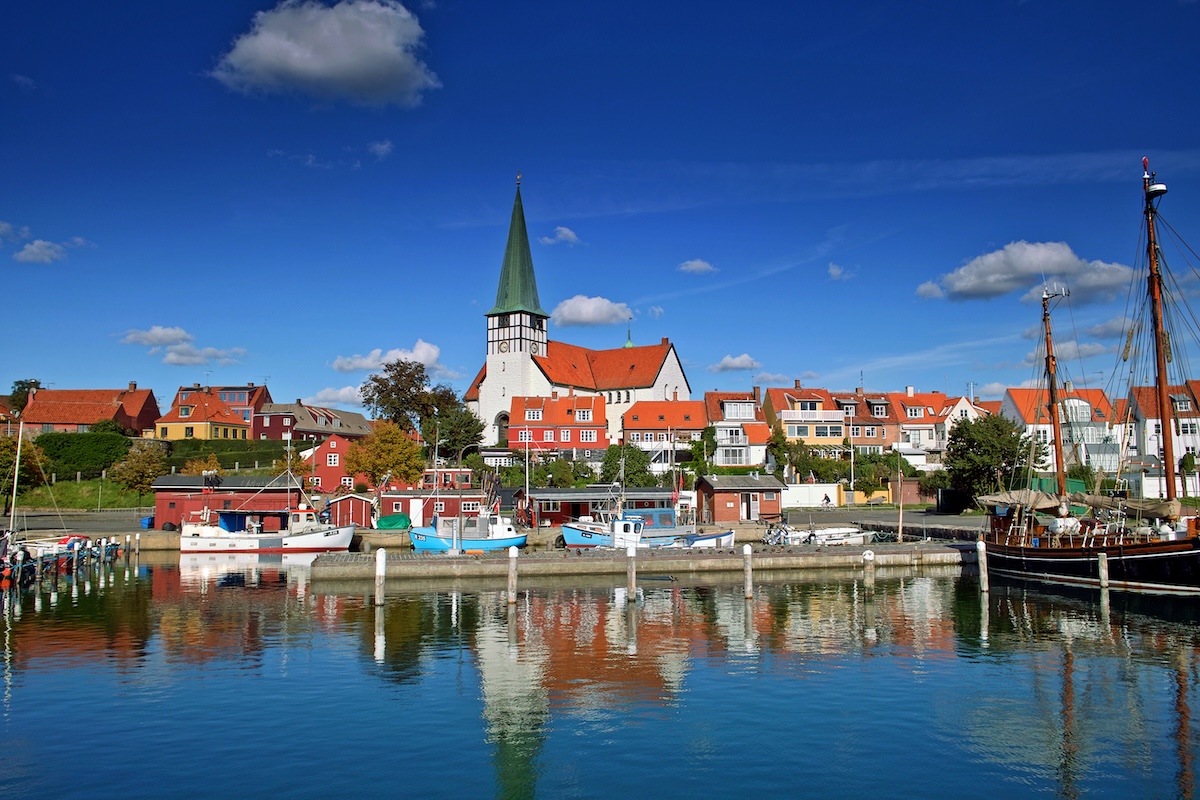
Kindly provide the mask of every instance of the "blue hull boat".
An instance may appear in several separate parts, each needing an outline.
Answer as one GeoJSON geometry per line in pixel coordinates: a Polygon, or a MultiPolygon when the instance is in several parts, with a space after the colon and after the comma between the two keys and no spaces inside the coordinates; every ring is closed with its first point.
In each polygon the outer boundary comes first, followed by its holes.
{"type": "MultiPolygon", "coordinates": [[[[459,551],[489,551],[504,550],[511,546],[526,547],[527,535],[522,534],[514,536],[491,538],[478,538],[460,537],[457,542],[459,551]]],[[[433,532],[433,528],[415,528],[408,532],[414,549],[419,552],[446,552],[454,549],[454,538],[433,532]]]]}

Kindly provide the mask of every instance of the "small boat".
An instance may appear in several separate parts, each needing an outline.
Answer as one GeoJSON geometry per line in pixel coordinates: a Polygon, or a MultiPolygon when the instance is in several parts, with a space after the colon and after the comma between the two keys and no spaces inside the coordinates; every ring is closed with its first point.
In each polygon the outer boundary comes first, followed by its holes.
{"type": "Polygon", "coordinates": [[[735,542],[735,533],[732,529],[727,531],[706,533],[700,532],[682,535],[675,538],[670,543],[662,544],[650,543],[649,547],[674,548],[726,548],[733,547],[735,542]]]}
{"type": "Polygon", "coordinates": [[[510,547],[526,547],[528,534],[518,534],[510,518],[502,517],[496,512],[477,517],[463,518],[461,527],[459,518],[434,518],[434,525],[412,528],[409,534],[414,549],[419,552],[467,552],[504,550],[510,547]]]}
{"type": "MultiPolygon", "coordinates": [[[[1044,292],[1042,300],[1049,415],[1055,453],[1056,493],[1023,489],[979,497],[976,501],[986,507],[990,519],[984,542],[988,573],[1051,583],[1097,586],[1129,591],[1171,594],[1200,594],[1200,542],[1195,517],[1181,519],[1174,451],[1177,427],[1172,417],[1185,377],[1173,387],[1167,365],[1185,363],[1181,338],[1170,336],[1163,320],[1187,313],[1186,325],[1195,325],[1182,303],[1168,315],[1163,309],[1175,284],[1163,279],[1166,266],[1157,236],[1157,202],[1167,191],[1142,159],[1148,290],[1145,294],[1153,344],[1155,408],[1163,431],[1161,462],[1164,478],[1162,500],[1067,492],[1063,456],[1063,441],[1056,366],[1051,334],[1049,300],[1059,293],[1044,292]],[[1091,517],[1072,514],[1071,505],[1091,507],[1091,517]]],[[[1133,330],[1126,341],[1133,343],[1133,330]]]]}
{"type": "Polygon", "coordinates": [[[765,543],[773,545],[861,545],[873,541],[874,534],[854,526],[825,527],[821,528],[811,526],[807,529],[780,524],[769,528],[762,538],[765,543]]]}
{"type": "Polygon", "coordinates": [[[270,553],[274,552],[313,553],[348,550],[357,527],[353,524],[341,526],[319,520],[318,512],[302,502],[296,509],[258,510],[231,509],[215,511],[207,507],[195,513],[196,520],[186,520],[181,524],[180,553],[270,553]]]}
{"type": "Polygon", "coordinates": [[[634,546],[656,547],[675,546],[676,542],[697,535],[696,525],[692,524],[679,524],[676,511],[672,508],[653,508],[629,510],[623,508],[623,503],[619,502],[612,511],[601,512],[598,521],[588,517],[563,523],[559,546],[570,548],[625,547],[629,544],[613,545],[615,534],[625,542],[629,535],[628,526],[618,524],[627,521],[639,521],[641,534],[634,546]]]}

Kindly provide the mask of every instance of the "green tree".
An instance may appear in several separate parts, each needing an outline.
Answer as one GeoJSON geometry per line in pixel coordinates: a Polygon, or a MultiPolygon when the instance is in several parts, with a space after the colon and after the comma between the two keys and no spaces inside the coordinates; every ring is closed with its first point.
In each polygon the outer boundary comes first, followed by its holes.
{"type": "Polygon", "coordinates": [[[140,506],[141,496],[153,492],[153,482],[168,471],[165,450],[158,444],[151,441],[139,441],[134,443],[123,460],[114,465],[109,474],[110,478],[119,485],[139,495],[140,506]]]}
{"type": "Polygon", "coordinates": [[[1048,449],[1040,443],[1034,443],[1009,420],[1001,415],[992,415],[973,420],[961,420],[953,428],[949,436],[945,461],[952,487],[974,497],[993,492],[1025,485],[1032,471],[1045,463],[1048,449]]]}
{"type": "Polygon", "coordinates": [[[9,398],[13,410],[17,412],[23,412],[28,403],[29,394],[33,391],[42,388],[40,380],[36,379],[24,379],[14,381],[9,398]]]}
{"type": "Polygon", "coordinates": [[[690,446],[691,452],[691,460],[689,465],[697,476],[712,474],[712,461],[715,457],[716,447],[716,430],[714,426],[708,426],[702,432],[700,439],[692,441],[690,446]]]}
{"type": "Polygon", "coordinates": [[[645,451],[632,445],[611,445],[606,451],[601,464],[600,477],[602,483],[612,483],[620,480],[622,472],[622,457],[624,460],[624,485],[635,487],[650,487],[658,485],[657,479],[650,471],[650,455],[645,451]]]}
{"type": "Polygon", "coordinates": [[[939,490],[952,488],[949,473],[946,469],[940,469],[923,474],[919,481],[919,485],[921,494],[927,497],[936,497],[939,490]]]}
{"type": "Polygon", "coordinates": [[[421,428],[423,437],[430,446],[437,440],[438,446],[438,455],[443,458],[454,456],[456,464],[462,465],[465,452],[478,446],[483,438],[484,423],[452,395],[449,404],[445,403],[446,398],[433,395],[445,407],[439,407],[438,413],[424,420],[421,428]]]}
{"type": "Polygon", "coordinates": [[[549,486],[557,488],[571,488],[574,484],[574,472],[570,461],[563,459],[557,459],[549,464],[549,486]]]}
{"type": "MultiPolygon", "coordinates": [[[[1179,469],[1182,479],[1182,498],[1187,499],[1187,495],[1188,475],[1196,472],[1196,459],[1193,453],[1187,452],[1179,459],[1179,469]]],[[[1088,483],[1089,488],[1095,486],[1094,480],[1088,483]]]]}
{"type": "Polygon", "coordinates": [[[767,453],[769,457],[774,459],[776,466],[775,475],[782,478],[788,465],[787,438],[781,426],[777,424],[772,430],[767,445],[767,453]]]}
{"type": "Polygon", "coordinates": [[[384,364],[381,372],[370,375],[360,388],[364,406],[370,410],[374,418],[390,421],[406,431],[414,431],[419,429],[423,420],[432,415],[435,404],[429,390],[429,381],[425,365],[419,362],[399,359],[384,364]]]}
{"type": "Polygon", "coordinates": [[[410,433],[397,424],[386,422],[378,423],[372,433],[351,445],[345,457],[344,465],[347,473],[353,475],[361,473],[367,476],[376,487],[388,476],[407,483],[415,483],[425,471],[420,447],[410,433]]]}
{"type": "MultiPolygon", "coordinates": [[[[48,463],[40,448],[31,441],[27,440],[20,444],[20,468],[17,475],[17,493],[45,483],[44,476],[48,463]]],[[[0,491],[3,495],[4,514],[9,514],[11,509],[13,482],[18,446],[17,436],[0,436],[0,491]]]]}

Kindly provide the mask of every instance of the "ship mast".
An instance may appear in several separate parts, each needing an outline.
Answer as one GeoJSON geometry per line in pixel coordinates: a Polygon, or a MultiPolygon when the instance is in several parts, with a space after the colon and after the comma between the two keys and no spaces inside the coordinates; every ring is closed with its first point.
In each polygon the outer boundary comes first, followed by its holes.
{"type": "Polygon", "coordinates": [[[1168,192],[1165,184],[1157,183],[1155,174],[1148,171],[1148,158],[1143,158],[1148,261],[1149,266],[1148,285],[1155,345],[1156,373],[1156,389],[1159,411],[1166,500],[1176,500],[1176,470],[1173,449],[1173,436],[1174,430],[1172,408],[1170,401],[1167,368],[1168,341],[1164,323],[1163,310],[1162,275],[1159,260],[1160,255],[1156,234],[1155,220],[1156,214],[1155,200],[1168,192]]]}
{"type": "Polygon", "coordinates": [[[1047,407],[1050,416],[1054,449],[1055,472],[1059,497],[1067,496],[1064,463],[1062,433],[1058,395],[1058,384],[1056,370],[1056,359],[1053,348],[1050,321],[1049,302],[1053,297],[1067,296],[1068,292],[1064,289],[1053,292],[1043,290],[1042,300],[1046,358],[1046,369],[1049,396],[1047,407]]]}

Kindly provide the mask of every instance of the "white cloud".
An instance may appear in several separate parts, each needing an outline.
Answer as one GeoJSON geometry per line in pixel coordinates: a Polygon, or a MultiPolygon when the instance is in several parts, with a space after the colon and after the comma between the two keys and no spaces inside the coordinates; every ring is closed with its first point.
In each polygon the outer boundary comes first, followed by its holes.
{"type": "Polygon", "coordinates": [[[716,272],[717,268],[707,261],[700,259],[692,259],[681,263],[677,266],[677,270],[683,272],[691,274],[704,274],[716,272]]]}
{"type": "Polygon", "coordinates": [[[1133,271],[1125,265],[1080,259],[1064,242],[1033,243],[1017,240],[995,251],[977,257],[935,281],[924,282],[916,289],[917,295],[926,298],[945,297],[950,300],[990,299],[1016,291],[1023,291],[1022,302],[1032,302],[1040,299],[1043,286],[1048,282],[1066,284],[1077,303],[1110,300],[1128,287],[1133,271]]]}
{"type": "Polygon", "coordinates": [[[13,255],[13,259],[26,263],[50,263],[64,259],[67,255],[66,248],[62,245],[39,239],[28,243],[19,251],[13,255]]]}
{"type": "Polygon", "coordinates": [[[30,238],[31,232],[29,228],[24,226],[18,227],[10,223],[4,221],[0,221],[0,244],[7,242],[16,242],[30,238]]]}
{"type": "Polygon", "coordinates": [[[831,280],[838,281],[844,281],[849,280],[855,277],[855,273],[851,272],[840,266],[831,262],[828,266],[828,275],[831,280]]]}
{"type": "Polygon", "coordinates": [[[305,398],[303,402],[307,405],[312,405],[324,407],[357,406],[362,406],[362,401],[358,386],[347,386],[340,388],[327,387],[321,390],[311,397],[305,398]]]}
{"type": "Polygon", "coordinates": [[[366,355],[338,356],[331,365],[334,370],[340,372],[369,371],[378,370],[388,363],[400,360],[416,362],[424,365],[429,373],[440,378],[455,379],[461,375],[439,363],[440,347],[418,338],[412,349],[396,348],[384,352],[381,348],[375,348],[366,355]]]}
{"type": "Polygon", "coordinates": [[[559,243],[565,243],[571,246],[580,243],[578,236],[573,230],[564,226],[557,226],[554,230],[554,235],[551,237],[544,236],[539,238],[539,242],[544,245],[553,245],[559,243]]]}
{"type": "Polygon", "coordinates": [[[393,144],[390,140],[373,141],[368,144],[368,150],[375,156],[377,160],[382,160],[392,153],[393,149],[393,144]]]}
{"type": "Polygon", "coordinates": [[[180,366],[203,365],[213,363],[224,366],[237,363],[240,358],[245,355],[245,350],[241,348],[222,349],[210,347],[198,348],[189,342],[170,345],[166,349],[166,354],[162,360],[164,364],[180,366]]]}
{"type": "Polygon", "coordinates": [[[1008,388],[1007,384],[1000,382],[991,382],[978,387],[976,397],[979,398],[1003,398],[1008,388]]]}
{"type": "Polygon", "coordinates": [[[340,99],[363,105],[418,106],[425,91],[442,86],[436,76],[418,56],[425,35],[416,17],[396,0],[343,0],[330,7],[314,0],[283,0],[274,9],[255,13],[249,32],[237,37],[229,51],[222,56],[211,75],[233,91],[277,93],[295,91],[323,99],[340,99]]]}
{"type": "Polygon", "coordinates": [[[551,318],[556,326],[593,326],[615,324],[632,319],[633,315],[626,303],[616,303],[603,297],[587,297],[583,295],[577,295],[562,302],[552,311],[551,318]]]}
{"type": "Polygon", "coordinates": [[[757,369],[762,365],[749,355],[744,353],[736,357],[729,355],[725,355],[719,363],[707,366],[708,371],[716,373],[735,371],[740,371],[757,369]]]}
{"type": "Polygon", "coordinates": [[[655,305],[647,307],[647,312],[652,319],[660,319],[664,315],[665,311],[663,307],[655,305]]]}
{"type": "Polygon", "coordinates": [[[194,337],[181,327],[166,327],[155,325],[147,330],[130,329],[120,341],[124,344],[133,344],[156,347],[172,345],[194,341],[194,337]]]}
{"type": "Polygon", "coordinates": [[[764,372],[754,375],[753,380],[757,383],[769,385],[791,384],[794,380],[790,375],[775,373],[764,372]]]}
{"type": "Polygon", "coordinates": [[[1129,327],[1129,322],[1124,316],[1119,316],[1087,328],[1085,332],[1089,335],[1098,338],[1118,338],[1124,336],[1129,327]]]}
{"type": "Polygon", "coordinates": [[[21,92],[27,94],[33,93],[37,88],[37,84],[33,79],[23,75],[17,74],[13,74],[9,77],[21,92]]]}
{"type": "MultiPolygon", "coordinates": [[[[1054,343],[1054,355],[1059,362],[1075,361],[1102,354],[1115,352],[1115,347],[1109,346],[1094,342],[1081,343],[1068,339],[1060,339],[1054,343]]],[[[1026,354],[1022,363],[1027,366],[1045,364],[1045,350],[1039,348],[1026,354]]]]}

